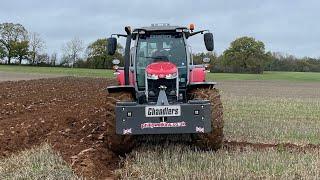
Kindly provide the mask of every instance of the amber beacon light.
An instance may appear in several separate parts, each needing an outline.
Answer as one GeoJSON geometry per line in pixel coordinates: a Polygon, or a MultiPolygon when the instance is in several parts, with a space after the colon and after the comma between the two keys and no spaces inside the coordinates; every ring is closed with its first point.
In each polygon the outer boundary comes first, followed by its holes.
{"type": "Polygon", "coordinates": [[[195,28],[195,25],[192,23],[193,24],[189,24],[189,28],[192,32],[195,28]]]}

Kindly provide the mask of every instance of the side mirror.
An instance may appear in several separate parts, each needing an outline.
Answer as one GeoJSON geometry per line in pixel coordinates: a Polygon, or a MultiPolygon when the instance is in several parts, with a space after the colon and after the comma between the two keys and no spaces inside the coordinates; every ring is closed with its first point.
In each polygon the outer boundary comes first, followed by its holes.
{"type": "Polygon", "coordinates": [[[113,59],[112,62],[115,66],[116,65],[120,64],[120,60],[118,59],[113,59]]]}
{"type": "Polygon", "coordinates": [[[211,59],[207,57],[205,59],[204,57],[202,61],[204,62],[202,63],[209,64],[211,60],[211,59]]]}
{"type": "Polygon", "coordinates": [[[214,49],[214,43],[213,34],[211,33],[205,33],[204,36],[204,42],[207,50],[209,51],[213,51],[214,49]]]}
{"type": "Polygon", "coordinates": [[[117,43],[117,39],[113,37],[109,38],[107,40],[107,49],[108,55],[114,55],[116,51],[117,43]]]}

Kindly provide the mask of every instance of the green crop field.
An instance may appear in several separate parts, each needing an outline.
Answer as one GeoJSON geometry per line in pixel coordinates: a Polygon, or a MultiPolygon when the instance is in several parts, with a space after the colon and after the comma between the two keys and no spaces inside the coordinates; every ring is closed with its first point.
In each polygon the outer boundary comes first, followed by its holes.
{"type": "Polygon", "coordinates": [[[266,71],[262,74],[246,74],[226,73],[210,73],[209,76],[210,79],[223,80],[267,80],[286,81],[295,81],[316,82],[320,82],[320,73],[310,72],[280,72],[270,71],[266,71]]]}
{"type": "Polygon", "coordinates": [[[7,72],[29,73],[36,74],[53,74],[69,76],[98,77],[108,78],[113,76],[113,74],[112,70],[98,69],[77,68],[73,68],[53,67],[40,67],[26,66],[6,65],[0,65],[0,71],[7,72]]]}

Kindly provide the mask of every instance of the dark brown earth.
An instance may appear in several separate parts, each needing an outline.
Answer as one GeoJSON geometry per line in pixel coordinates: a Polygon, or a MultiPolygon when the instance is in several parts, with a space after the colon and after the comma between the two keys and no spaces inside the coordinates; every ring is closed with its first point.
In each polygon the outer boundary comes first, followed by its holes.
{"type": "Polygon", "coordinates": [[[112,84],[112,80],[105,79],[83,78],[66,77],[64,78],[11,82],[0,82],[0,157],[6,157],[14,153],[48,141],[58,153],[59,152],[66,161],[71,164],[76,173],[85,177],[99,179],[112,176],[112,170],[118,168],[118,157],[107,149],[104,142],[105,134],[105,130],[106,112],[104,106],[106,102],[106,86],[112,84]]]}
{"type": "Polygon", "coordinates": [[[267,143],[254,143],[243,141],[240,142],[236,141],[226,141],[228,140],[224,141],[224,148],[231,151],[235,150],[238,151],[254,150],[258,151],[272,149],[272,150],[289,151],[302,152],[306,152],[312,150],[318,150],[320,149],[320,145],[310,144],[303,145],[299,145],[291,143],[281,143],[277,144],[267,143]]]}

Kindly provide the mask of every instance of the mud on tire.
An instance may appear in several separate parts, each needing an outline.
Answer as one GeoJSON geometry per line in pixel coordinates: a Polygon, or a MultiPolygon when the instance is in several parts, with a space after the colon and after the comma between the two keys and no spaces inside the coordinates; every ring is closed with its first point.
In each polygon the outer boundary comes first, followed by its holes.
{"type": "Polygon", "coordinates": [[[189,94],[189,99],[205,99],[210,101],[212,109],[212,117],[211,122],[212,130],[210,133],[202,134],[194,134],[190,137],[192,137],[192,143],[202,149],[208,149],[217,150],[222,147],[224,137],[223,132],[224,121],[223,120],[223,108],[219,92],[217,89],[213,88],[196,88],[198,89],[191,90],[189,94]]]}
{"type": "Polygon", "coordinates": [[[108,147],[112,151],[117,154],[122,155],[131,151],[135,144],[135,140],[133,136],[127,135],[120,135],[116,134],[116,121],[115,110],[116,102],[122,101],[127,102],[133,101],[133,97],[131,93],[127,92],[118,92],[116,93],[110,93],[107,95],[106,112],[107,110],[106,125],[106,139],[108,147]]]}

